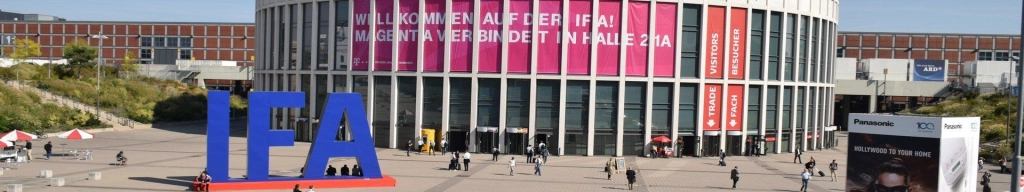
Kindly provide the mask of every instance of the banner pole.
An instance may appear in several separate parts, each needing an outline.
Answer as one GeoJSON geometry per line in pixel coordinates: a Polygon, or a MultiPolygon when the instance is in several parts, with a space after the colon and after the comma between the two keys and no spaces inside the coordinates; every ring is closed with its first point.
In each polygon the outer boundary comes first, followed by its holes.
{"type": "MultiPolygon", "coordinates": [[[[1017,114],[1014,146],[1013,167],[1011,183],[1011,191],[1016,192],[1020,192],[1021,166],[1021,148],[1022,124],[1024,124],[1024,107],[1024,94],[1021,93],[1024,89],[1017,89],[1017,105],[1016,110],[1017,114]]],[[[1024,85],[1024,74],[1020,74],[1024,71],[1018,67],[1016,72],[1017,74],[1017,86],[1024,85]]],[[[1021,64],[1021,59],[1018,57],[1014,59],[1017,65],[1021,64]]],[[[1022,20],[1021,33],[1024,36],[1024,20],[1022,20]]],[[[1020,18],[1024,19],[1024,12],[1022,12],[1022,17],[1020,18]]],[[[1024,10],[1024,4],[1022,4],[1022,10],[1024,10]]],[[[1019,45],[1023,48],[1024,48],[1024,45],[1019,45]]]]}

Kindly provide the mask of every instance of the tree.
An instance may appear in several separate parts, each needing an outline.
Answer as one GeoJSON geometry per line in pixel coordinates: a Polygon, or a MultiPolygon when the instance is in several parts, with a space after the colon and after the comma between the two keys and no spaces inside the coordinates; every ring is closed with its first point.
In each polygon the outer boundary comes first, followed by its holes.
{"type": "Polygon", "coordinates": [[[10,58],[12,58],[15,64],[20,64],[29,58],[33,57],[37,57],[41,55],[40,46],[34,41],[30,39],[25,38],[23,39],[15,39],[15,46],[12,52],[9,53],[10,58]]]}
{"type": "Polygon", "coordinates": [[[76,39],[71,42],[65,45],[63,49],[63,58],[67,59],[69,67],[76,69],[76,74],[80,80],[81,78],[81,68],[91,66],[90,61],[98,57],[97,53],[97,49],[89,45],[85,40],[80,39],[76,39]]]}
{"type": "Polygon", "coordinates": [[[127,51],[124,56],[124,59],[121,64],[120,69],[128,73],[128,74],[125,75],[130,75],[136,73],[139,68],[139,61],[135,53],[131,51],[127,51]]]}

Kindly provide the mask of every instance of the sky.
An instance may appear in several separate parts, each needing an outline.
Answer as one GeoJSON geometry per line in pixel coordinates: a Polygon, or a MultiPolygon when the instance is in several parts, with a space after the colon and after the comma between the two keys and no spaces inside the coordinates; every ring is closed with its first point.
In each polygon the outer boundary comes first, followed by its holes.
{"type": "MultiPolygon", "coordinates": [[[[839,27],[841,31],[886,32],[953,33],[1002,34],[1021,34],[1021,18],[1022,0],[840,0],[840,10],[839,27]]],[[[33,13],[59,16],[71,20],[104,21],[160,21],[183,22],[239,22],[250,23],[254,22],[255,0],[0,0],[0,10],[21,13],[33,13]]]]}

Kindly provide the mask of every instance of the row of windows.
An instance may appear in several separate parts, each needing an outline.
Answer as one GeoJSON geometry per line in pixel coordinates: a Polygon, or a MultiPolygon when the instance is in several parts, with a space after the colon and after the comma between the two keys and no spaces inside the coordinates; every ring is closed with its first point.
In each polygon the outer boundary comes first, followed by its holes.
{"type": "MultiPolygon", "coordinates": [[[[268,8],[261,11],[258,22],[266,35],[261,36],[261,42],[265,42],[260,51],[266,56],[258,69],[292,70],[328,70],[333,64],[333,70],[348,70],[348,46],[346,42],[348,38],[350,9],[348,0],[287,5],[268,8]],[[329,46],[329,36],[332,32],[334,36],[334,47],[329,46]],[[335,21],[333,29],[328,22],[333,15],[335,21]],[[317,27],[315,38],[311,33],[314,23],[317,27]],[[335,53],[335,58],[331,62],[328,53],[335,53]],[[330,12],[331,2],[336,9],[335,13],[330,12]],[[316,51],[315,59],[311,58],[314,47],[316,51]],[[314,13],[319,19],[314,20],[314,13]]],[[[818,82],[831,82],[831,69],[833,52],[818,52],[834,46],[836,26],[832,22],[822,19],[779,12],[760,10],[753,10],[751,17],[750,61],[749,66],[751,80],[760,80],[818,82]],[[785,69],[781,68],[783,59],[785,53],[785,69]],[[783,42],[787,48],[782,52],[783,42]],[[767,43],[763,38],[768,35],[767,43]],[[767,59],[764,55],[767,48],[767,59]]],[[[701,46],[704,40],[700,35],[702,31],[703,6],[699,4],[683,4],[683,18],[681,22],[681,35],[678,72],[682,78],[699,78],[700,61],[703,56],[701,46]]]]}
{"type": "Polygon", "coordinates": [[[192,38],[188,37],[140,37],[140,47],[155,47],[186,48],[192,48],[192,38]]]}
{"type": "MultiPolygon", "coordinates": [[[[623,85],[613,81],[599,81],[595,82],[570,80],[565,82],[565,107],[559,106],[560,80],[536,80],[536,94],[530,92],[530,79],[506,79],[506,91],[501,93],[501,79],[481,78],[477,80],[477,106],[472,105],[472,78],[449,78],[449,124],[452,129],[467,129],[471,127],[498,127],[501,107],[505,108],[506,127],[529,127],[529,113],[530,95],[536,95],[535,128],[558,128],[559,111],[564,109],[565,126],[567,130],[586,130],[592,121],[594,130],[615,130],[621,120],[625,131],[639,131],[644,129],[649,118],[652,131],[670,131],[672,115],[678,116],[678,128],[680,132],[692,132],[698,127],[698,84],[682,84],[675,88],[672,83],[653,83],[650,100],[647,100],[647,82],[627,82],[623,85]],[[673,100],[672,95],[677,88],[679,92],[678,110],[672,111],[673,100]],[[622,115],[618,114],[619,89],[624,90],[622,115]],[[471,125],[471,111],[473,107],[477,108],[476,125],[471,125]],[[590,102],[591,87],[595,89],[594,101],[590,102]],[[594,105],[594,118],[590,118],[590,105],[594,105]],[[651,108],[647,109],[648,101],[651,108]]],[[[761,107],[765,109],[766,130],[771,131],[777,130],[776,122],[781,119],[783,128],[805,129],[803,122],[792,125],[792,121],[805,122],[805,116],[816,118],[807,122],[825,125],[825,114],[830,93],[814,88],[803,87],[750,85],[747,90],[746,113],[748,119],[745,131],[761,130],[761,107]],[[768,96],[762,100],[761,92],[765,88],[768,96]],[[782,99],[781,108],[778,99],[781,95],[782,99]]],[[[416,90],[417,77],[398,77],[396,85],[391,76],[352,76],[353,83],[349,86],[344,75],[333,75],[333,91],[344,92],[352,85],[352,91],[362,94],[365,103],[372,97],[374,103],[365,107],[373,110],[372,125],[385,128],[392,126],[413,128],[416,114],[416,90]],[[397,94],[397,111],[392,111],[391,94],[397,94]],[[398,122],[390,122],[392,112],[398,116],[398,122]],[[397,86],[397,92],[393,93],[392,86],[397,86]],[[372,77],[373,87],[369,86],[372,77]]],[[[442,118],[444,77],[422,77],[423,128],[440,128],[442,118]]],[[[257,81],[261,83],[260,89],[270,91],[293,90],[297,87],[310,95],[310,75],[260,75],[257,81]]],[[[328,89],[328,75],[316,75],[316,116],[312,119],[319,119],[328,89]]],[[[277,109],[286,119],[311,117],[309,110],[288,113],[277,109]]]]}
{"type": "MultiPolygon", "coordinates": [[[[979,51],[978,54],[977,60],[982,61],[1009,61],[1011,60],[1011,52],[1007,51],[979,51]]],[[[1020,52],[1013,52],[1012,55],[1014,57],[1020,57],[1020,52]]]]}

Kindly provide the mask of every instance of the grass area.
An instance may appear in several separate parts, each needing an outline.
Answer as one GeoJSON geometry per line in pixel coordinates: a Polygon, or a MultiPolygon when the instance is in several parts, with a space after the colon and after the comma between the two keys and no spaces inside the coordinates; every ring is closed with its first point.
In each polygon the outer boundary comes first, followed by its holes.
{"type": "Polygon", "coordinates": [[[32,133],[37,130],[60,131],[78,128],[87,128],[108,127],[108,125],[103,125],[94,115],[82,112],[75,109],[62,107],[51,103],[43,103],[40,96],[32,92],[24,91],[7,86],[0,85],[0,132],[7,132],[11,130],[16,129],[32,133]]]}
{"type": "Polygon", "coordinates": [[[1003,155],[1008,154],[1012,152],[1011,128],[1016,126],[1016,99],[1003,94],[994,94],[978,95],[975,93],[966,93],[966,94],[948,99],[935,105],[921,107],[914,111],[903,111],[908,113],[929,115],[981,117],[981,133],[980,137],[982,149],[980,155],[985,158],[994,161],[1003,155]]]}
{"type": "MultiPolygon", "coordinates": [[[[98,102],[101,109],[143,123],[186,121],[195,120],[202,120],[206,118],[206,90],[198,87],[171,80],[163,80],[138,76],[127,79],[117,78],[117,72],[114,68],[104,67],[101,72],[100,91],[96,91],[96,73],[95,68],[81,70],[78,76],[76,70],[57,65],[49,66],[28,65],[23,64],[5,68],[0,68],[0,77],[10,79],[17,79],[44,90],[90,105],[94,105],[98,102]]],[[[244,114],[247,104],[246,100],[237,96],[231,96],[231,109],[237,114],[244,114]]]]}

